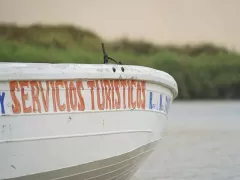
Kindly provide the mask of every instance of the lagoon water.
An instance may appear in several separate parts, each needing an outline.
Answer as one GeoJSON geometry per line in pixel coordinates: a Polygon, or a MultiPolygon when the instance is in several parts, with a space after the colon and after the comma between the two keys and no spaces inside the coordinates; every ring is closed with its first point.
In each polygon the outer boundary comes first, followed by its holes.
{"type": "Polygon", "coordinates": [[[174,102],[170,110],[170,113],[165,133],[161,142],[155,152],[154,151],[147,161],[136,174],[133,180],[240,180],[240,101],[199,101],[197,102],[174,102]]]}

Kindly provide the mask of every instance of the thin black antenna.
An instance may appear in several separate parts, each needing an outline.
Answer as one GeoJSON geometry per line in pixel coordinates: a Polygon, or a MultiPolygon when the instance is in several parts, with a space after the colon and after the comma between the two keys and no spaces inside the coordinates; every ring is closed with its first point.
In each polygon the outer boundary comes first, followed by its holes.
{"type": "Polygon", "coordinates": [[[104,64],[108,64],[108,57],[106,53],[104,43],[101,43],[104,56],[104,64]]]}
{"type": "Polygon", "coordinates": [[[123,64],[120,62],[118,62],[112,58],[108,56],[105,50],[105,48],[104,43],[101,43],[104,56],[104,64],[108,64],[108,61],[111,60],[115,62],[117,64],[123,64]]]}

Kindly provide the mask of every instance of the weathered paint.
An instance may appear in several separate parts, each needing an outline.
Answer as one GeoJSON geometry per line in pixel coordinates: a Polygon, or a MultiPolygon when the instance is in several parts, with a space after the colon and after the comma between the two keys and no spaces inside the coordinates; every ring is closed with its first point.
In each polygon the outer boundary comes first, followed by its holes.
{"type": "Polygon", "coordinates": [[[169,108],[172,102],[171,97],[168,96],[168,95],[160,93],[154,92],[149,92],[149,108],[150,110],[154,110],[166,113],[167,114],[168,114],[169,108]]]}
{"type": "Polygon", "coordinates": [[[154,92],[150,91],[152,85],[144,81],[132,80],[50,80],[48,81],[10,81],[7,88],[5,85],[4,89],[9,89],[0,94],[1,115],[35,114],[52,113],[88,112],[91,111],[103,111],[126,110],[154,110],[165,113],[168,113],[168,109],[172,100],[171,100],[170,96],[160,92],[154,92]],[[150,102],[146,102],[148,98],[150,102]],[[8,107],[4,105],[8,103],[8,107]]]}
{"type": "Polygon", "coordinates": [[[146,95],[146,84],[144,81],[126,80],[93,80],[85,81],[79,80],[77,81],[61,80],[55,81],[12,81],[9,83],[10,101],[12,111],[8,111],[9,114],[45,113],[70,112],[74,112],[102,110],[131,109],[145,109],[146,95]]]}
{"type": "MultiPolygon", "coordinates": [[[[148,68],[136,66],[99,65],[81,65],[63,64],[57,65],[43,64],[7,63],[0,66],[0,129],[0,173],[0,179],[6,179],[37,174],[38,178],[45,179],[46,172],[55,172],[57,177],[82,177],[81,171],[76,169],[74,173],[72,167],[95,162],[100,162],[104,159],[111,159],[120,155],[124,155],[152,142],[157,142],[162,136],[171,103],[177,94],[177,86],[172,77],[163,72],[148,68]],[[63,169],[72,168],[68,172],[63,169]],[[111,71],[114,66],[116,71],[111,71]],[[120,70],[124,67],[124,73],[120,70]],[[64,171],[54,171],[60,169],[64,171]]],[[[108,179],[100,168],[101,163],[97,163],[97,167],[90,167],[89,171],[98,169],[88,175],[99,180],[99,175],[103,175],[103,179],[108,179]]],[[[115,167],[121,164],[120,160],[113,162],[115,167]]],[[[138,168],[141,162],[137,162],[133,164],[138,168]]],[[[108,177],[114,178],[116,171],[108,177]]],[[[105,165],[103,169],[111,171],[105,165]]],[[[135,157],[128,155],[129,160],[135,157]]],[[[131,170],[131,174],[135,172],[131,170]]]]}

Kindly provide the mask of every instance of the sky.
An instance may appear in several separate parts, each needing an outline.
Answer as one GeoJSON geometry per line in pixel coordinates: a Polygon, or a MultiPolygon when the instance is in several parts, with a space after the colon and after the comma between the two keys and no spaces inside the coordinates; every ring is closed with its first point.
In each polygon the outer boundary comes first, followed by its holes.
{"type": "Polygon", "coordinates": [[[0,22],[7,22],[25,25],[34,23],[51,24],[71,24],[89,29],[94,31],[104,38],[111,40],[125,36],[134,39],[143,39],[157,43],[164,44],[180,44],[206,42],[211,42],[219,44],[235,50],[240,50],[240,13],[239,9],[240,5],[240,0],[0,0],[0,22]]]}

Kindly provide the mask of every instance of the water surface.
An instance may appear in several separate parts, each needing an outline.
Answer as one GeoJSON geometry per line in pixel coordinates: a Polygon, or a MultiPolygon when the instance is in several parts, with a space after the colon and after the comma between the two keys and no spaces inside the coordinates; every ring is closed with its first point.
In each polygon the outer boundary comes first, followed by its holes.
{"type": "Polygon", "coordinates": [[[150,156],[148,160],[136,174],[133,180],[240,180],[240,101],[204,101],[200,102],[175,102],[171,107],[167,128],[162,140],[155,152],[150,156]]]}

